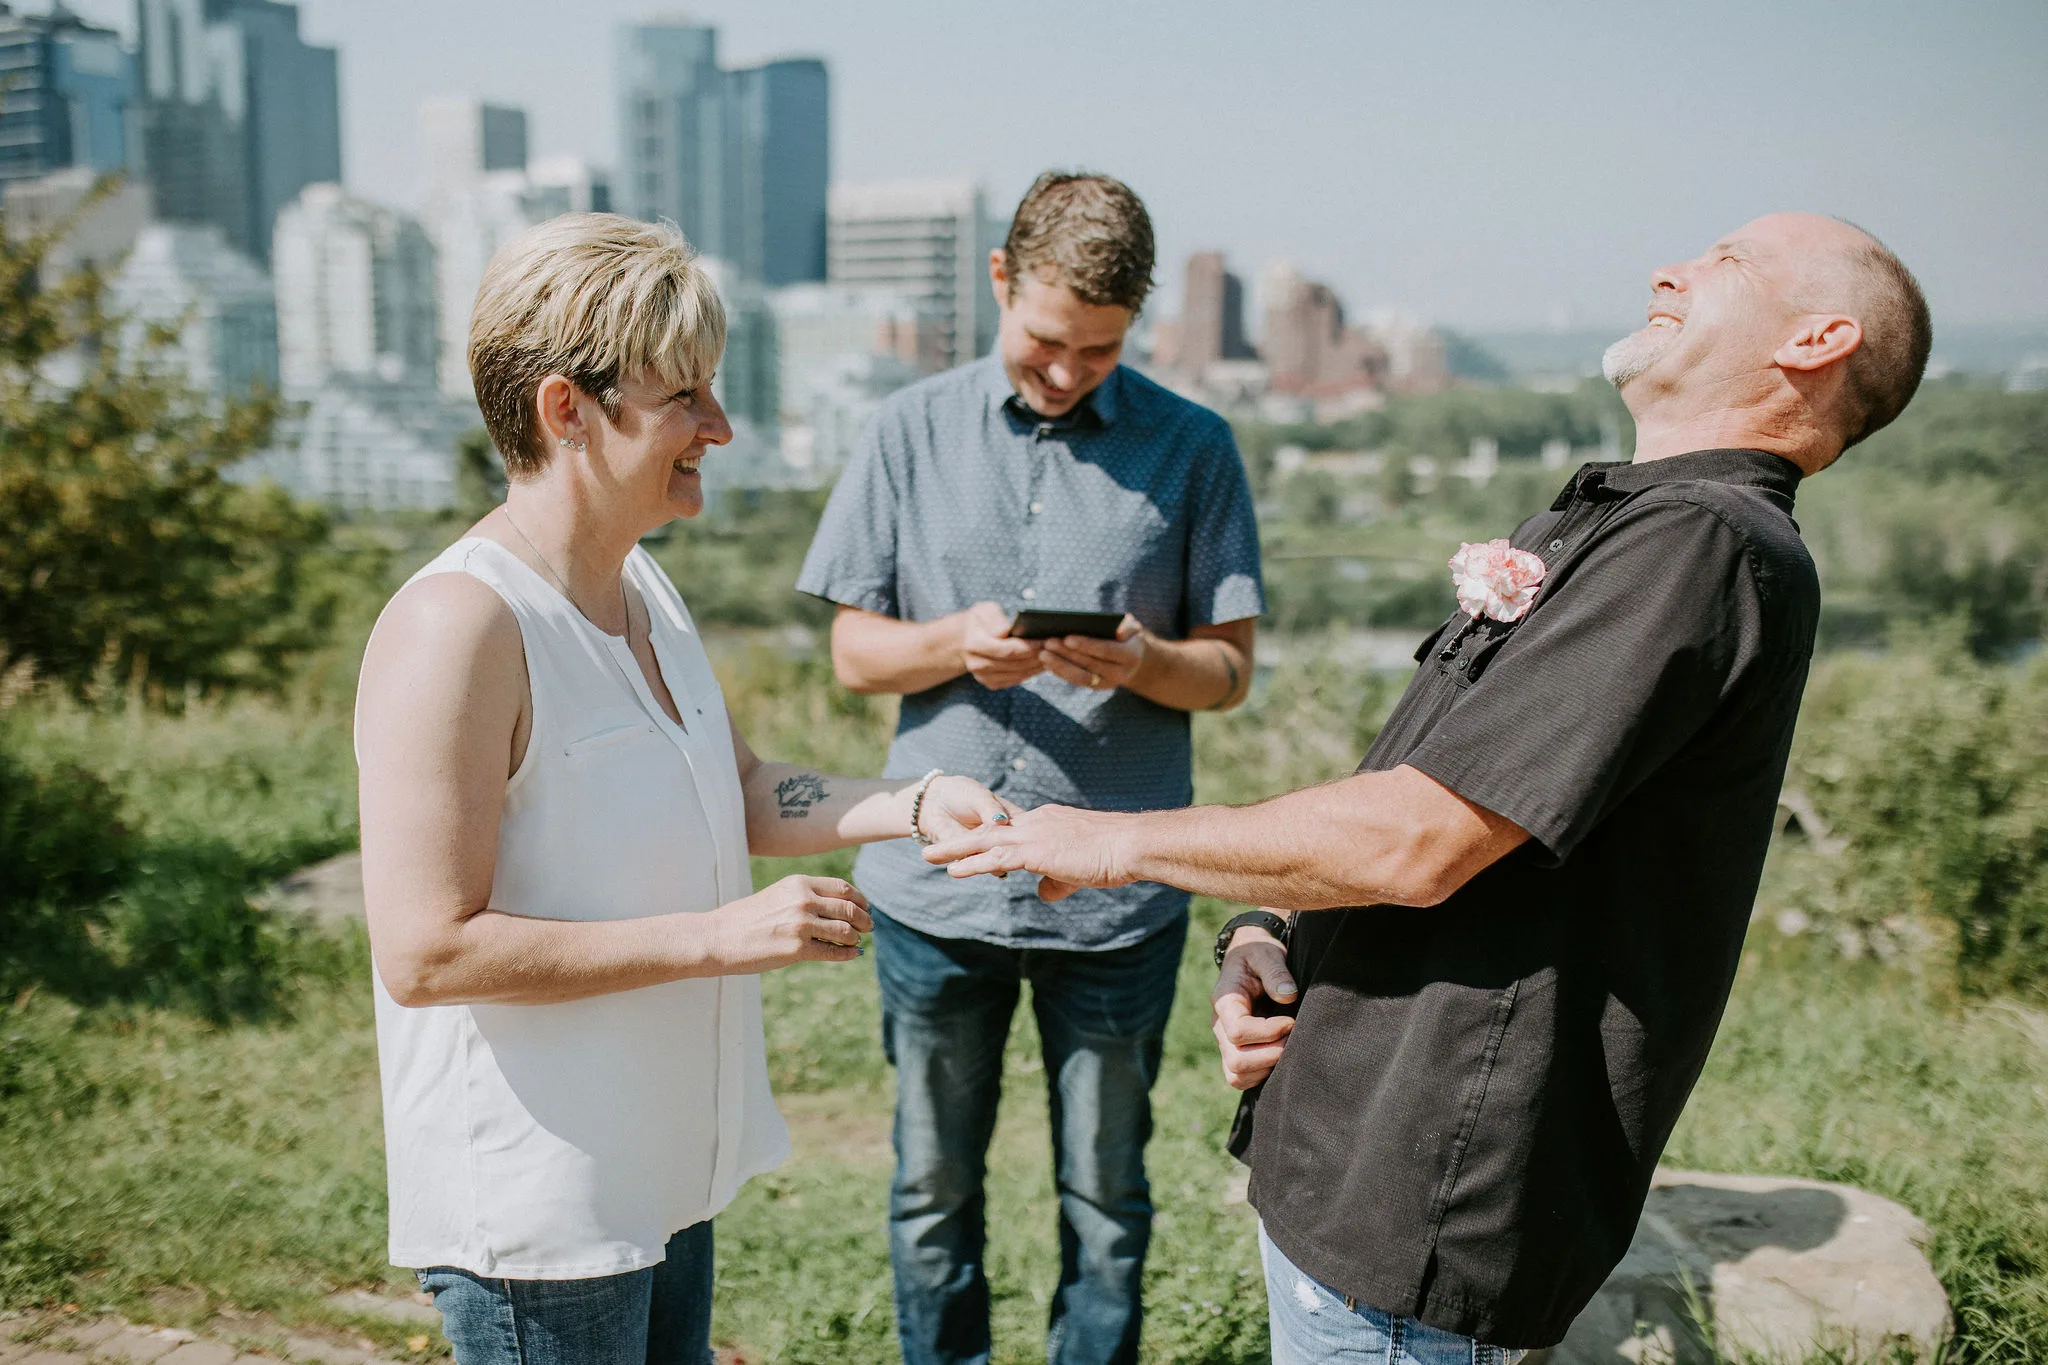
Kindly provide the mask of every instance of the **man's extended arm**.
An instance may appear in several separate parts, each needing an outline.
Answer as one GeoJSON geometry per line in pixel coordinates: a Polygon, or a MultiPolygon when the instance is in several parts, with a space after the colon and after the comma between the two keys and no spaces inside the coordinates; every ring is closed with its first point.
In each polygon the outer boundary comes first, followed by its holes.
{"type": "Polygon", "coordinates": [[[944,840],[925,851],[928,861],[950,864],[953,876],[1025,870],[1042,876],[1040,895],[1053,900],[1080,886],[1115,886],[1145,879],[1212,896],[1291,910],[1312,910],[1368,904],[1435,905],[1530,836],[1513,822],[1457,795],[1421,772],[1405,765],[1386,772],[1364,773],[1246,807],[1204,806],[1131,815],[1044,806],[1006,824],[982,827],[944,840]]]}

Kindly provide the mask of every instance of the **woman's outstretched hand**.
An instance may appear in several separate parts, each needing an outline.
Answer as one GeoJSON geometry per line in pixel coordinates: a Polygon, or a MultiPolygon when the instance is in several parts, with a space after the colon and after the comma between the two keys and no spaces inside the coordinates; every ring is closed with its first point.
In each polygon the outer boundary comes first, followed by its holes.
{"type": "Polygon", "coordinates": [[[873,928],[867,900],[851,883],[838,878],[791,875],[750,896],[729,902],[703,916],[712,938],[710,949],[720,965],[718,974],[743,975],[763,972],[809,960],[849,961],[861,955],[860,936],[873,928]]]}
{"type": "Polygon", "coordinates": [[[1114,887],[1136,880],[1125,868],[1117,837],[1120,826],[1131,816],[1050,805],[1017,814],[1003,822],[990,822],[942,839],[923,851],[927,862],[947,865],[951,875],[960,878],[986,873],[1002,875],[1012,871],[1027,871],[1040,875],[1039,896],[1046,901],[1058,901],[1081,887],[1114,887]]]}
{"type": "Polygon", "coordinates": [[[927,790],[919,817],[920,833],[942,842],[969,830],[1010,820],[1023,814],[1023,809],[992,793],[979,781],[967,777],[948,775],[934,778],[927,790]]]}

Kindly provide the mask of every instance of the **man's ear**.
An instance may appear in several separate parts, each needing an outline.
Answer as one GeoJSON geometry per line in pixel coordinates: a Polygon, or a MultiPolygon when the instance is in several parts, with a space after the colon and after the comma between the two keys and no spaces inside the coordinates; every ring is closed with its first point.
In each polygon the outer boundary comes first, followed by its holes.
{"type": "Polygon", "coordinates": [[[991,249],[989,256],[989,277],[992,290],[999,309],[1006,309],[1010,301],[1010,289],[1005,248],[998,247],[991,249]]]}
{"type": "Polygon", "coordinates": [[[1798,331],[1781,345],[1772,358],[1780,368],[1812,372],[1820,370],[1851,355],[1862,343],[1860,322],[1845,315],[1815,315],[1802,323],[1798,331]]]}

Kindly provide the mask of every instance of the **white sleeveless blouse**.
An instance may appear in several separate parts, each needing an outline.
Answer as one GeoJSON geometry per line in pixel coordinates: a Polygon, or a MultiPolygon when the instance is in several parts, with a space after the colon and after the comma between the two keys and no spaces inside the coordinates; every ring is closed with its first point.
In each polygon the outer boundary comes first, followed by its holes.
{"type": "MultiPolygon", "coordinates": [[[[627,1272],[660,1262],[669,1236],[725,1208],[745,1179],[781,1163],[789,1137],[770,1095],[757,977],[691,979],[560,1004],[399,1007],[378,978],[375,999],[388,1161],[391,1262],[405,1267],[454,1266],[488,1277],[571,1280],[627,1272]]],[[[654,653],[685,725],[679,728],[658,705],[625,640],[602,633],[542,577],[497,543],[472,537],[450,547],[415,576],[464,571],[494,588],[518,618],[531,690],[532,730],[522,762],[508,782],[489,906],[510,914],[560,920],[604,920],[707,910],[752,892],[742,796],[723,698],[684,602],[652,558],[636,547],[624,568],[650,612],[654,653]]]]}

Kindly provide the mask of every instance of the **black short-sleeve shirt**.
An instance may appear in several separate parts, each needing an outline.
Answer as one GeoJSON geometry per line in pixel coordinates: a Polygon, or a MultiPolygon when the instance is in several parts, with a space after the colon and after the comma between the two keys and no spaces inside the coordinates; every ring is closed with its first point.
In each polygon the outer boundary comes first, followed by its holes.
{"type": "Polygon", "coordinates": [[[1799,470],[1775,454],[1713,449],[1641,464],[1588,465],[1511,542],[1545,560],[1546,578],[1530,611],[1514,624],[1456,616],[1417,652],[1421,667],[1360,769],[1409,765],[1529,831],[1533,838],[1433,909],[1377,906],[1299,915],[1289,957],[1303,987],[1296,1026],[1278,1067],[1242,1105],[1233,1145],[1252,1167],[1251,1198],[1278,1249],[1309,1274],[1360,1301],[1502,1347],[1553,1345],[1627,1250],[1656,1162],[1703,1064],[1728,995],[1772,825],[1817,620],[1818,581],[1791,514],[1799,470]]]}

